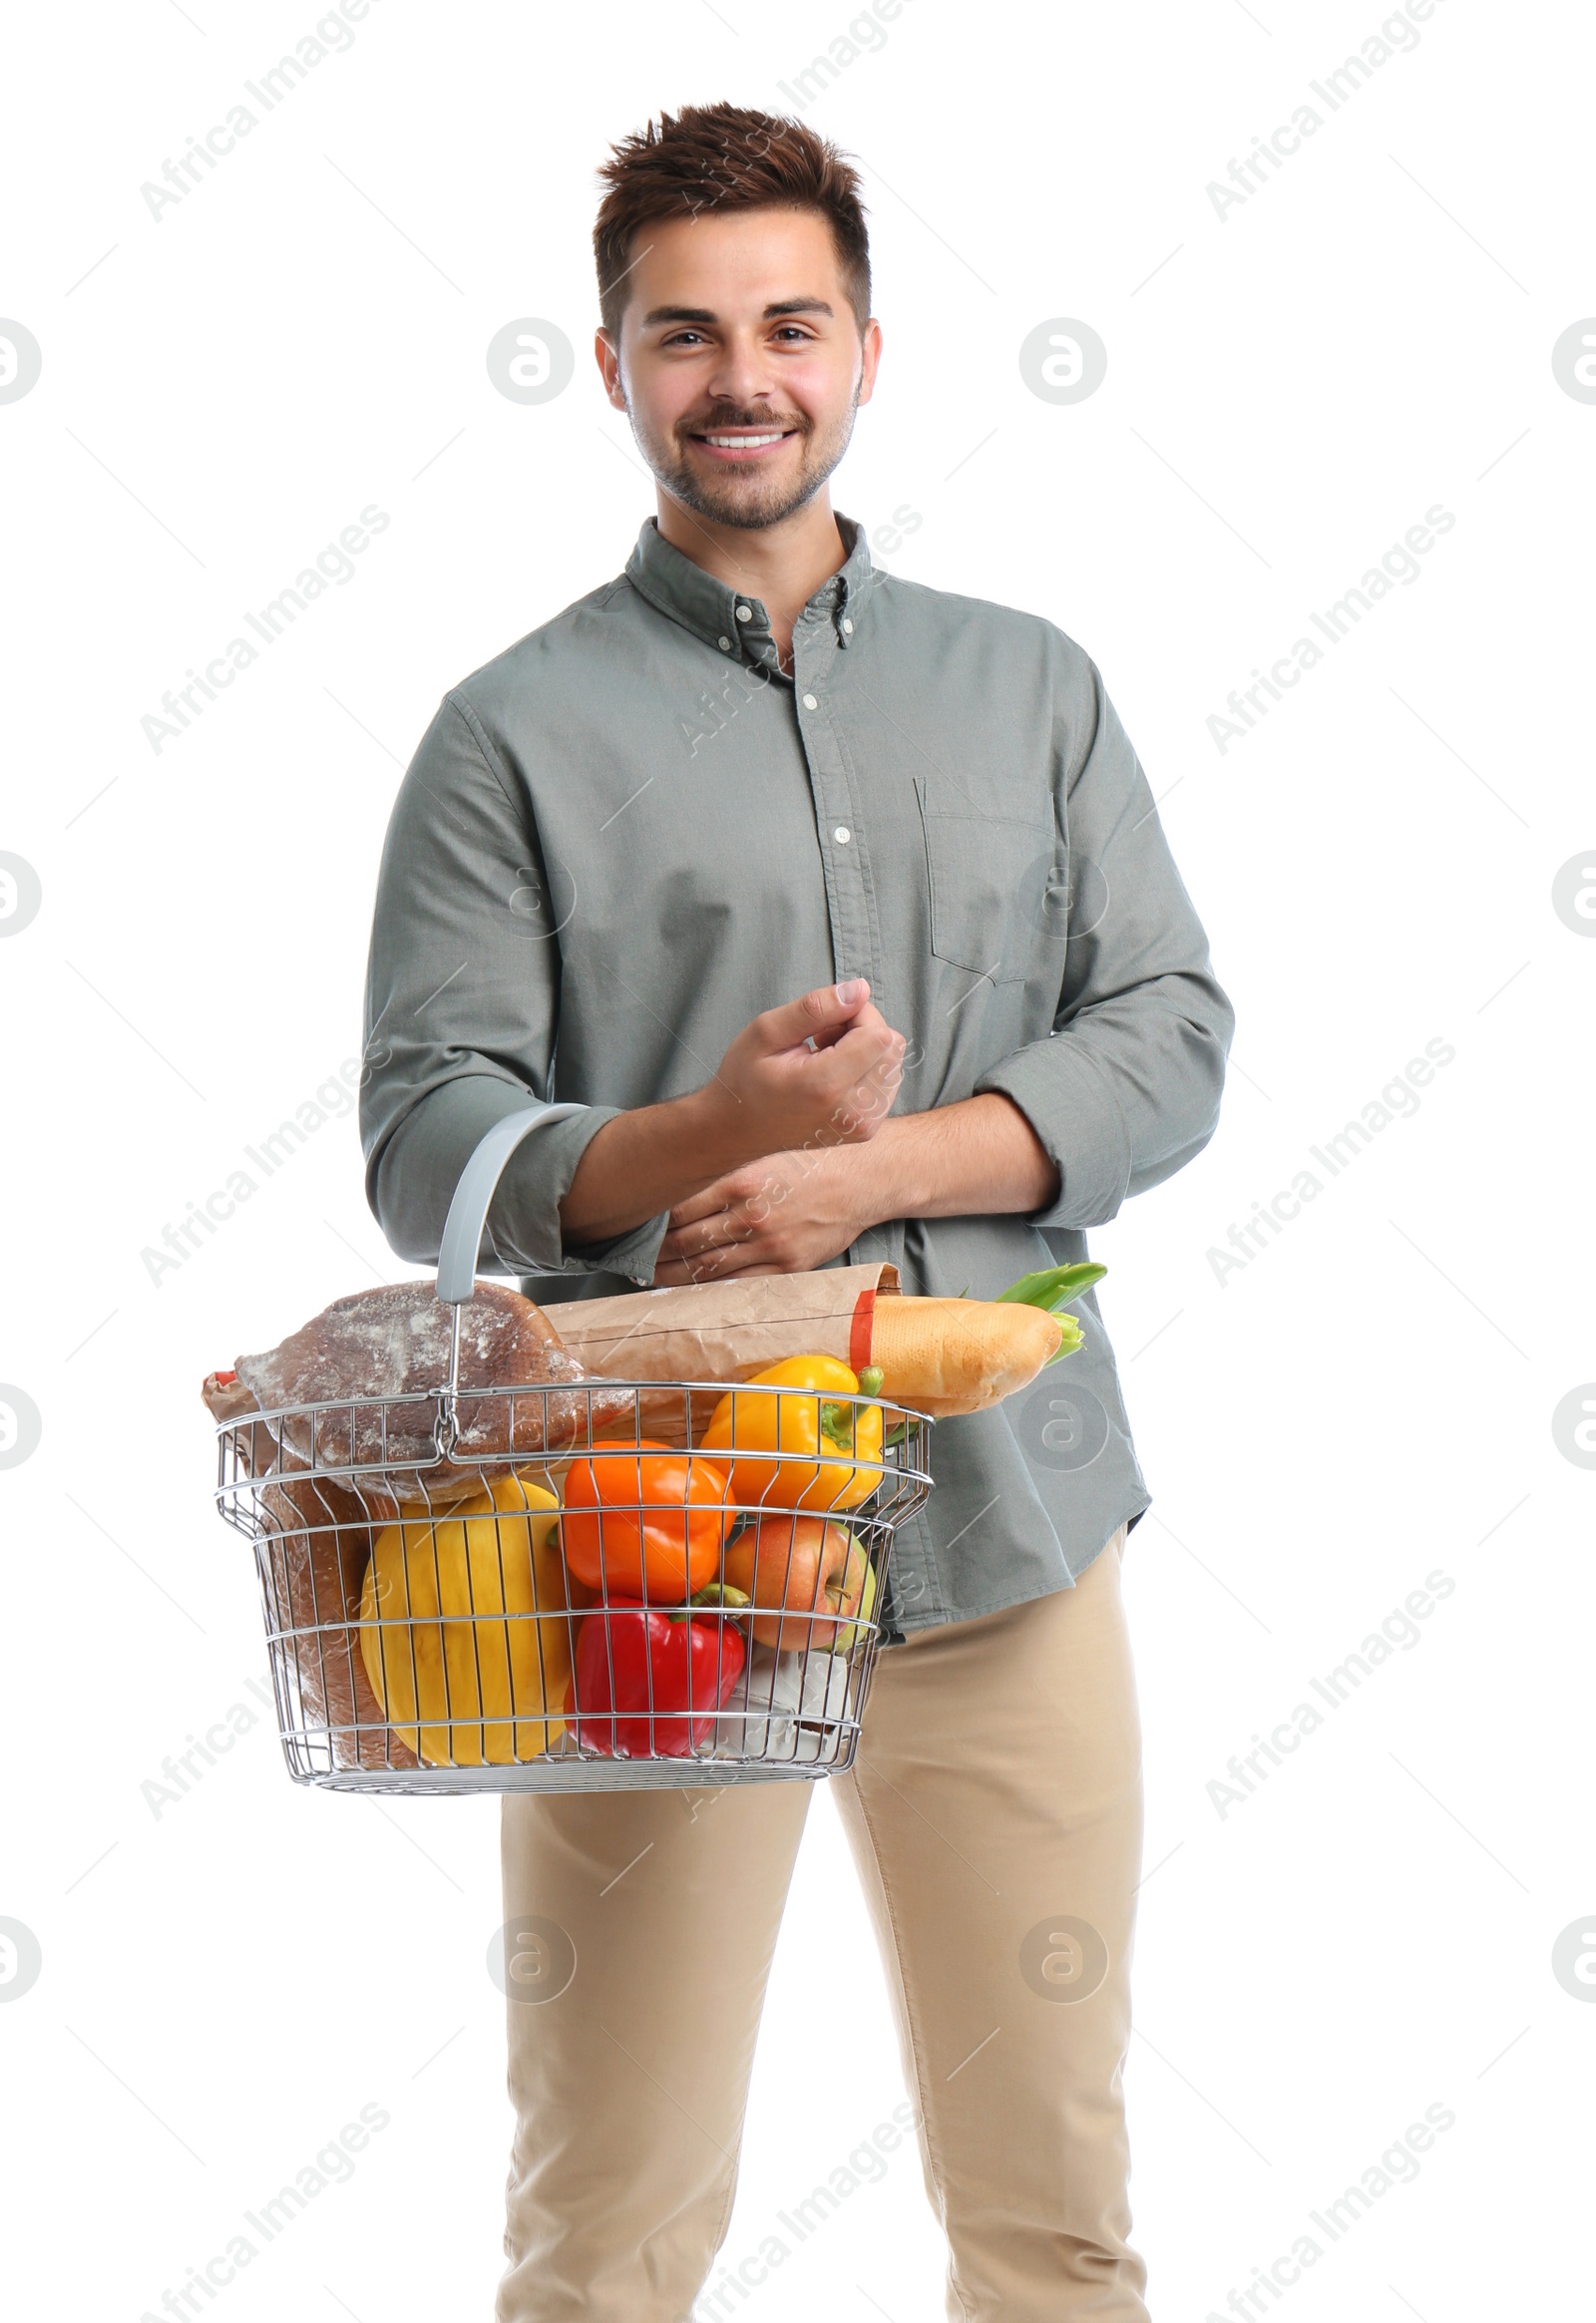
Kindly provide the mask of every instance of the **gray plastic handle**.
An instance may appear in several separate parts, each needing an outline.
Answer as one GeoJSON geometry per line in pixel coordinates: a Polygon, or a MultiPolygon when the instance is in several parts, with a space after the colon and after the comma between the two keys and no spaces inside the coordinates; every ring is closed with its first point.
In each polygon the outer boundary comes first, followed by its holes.
{"type": "Polygon", "coordinates": [[[472,1300],[477,1261],[488,1212],[502,1172],[522,1140],[540,1124],[583,1112],[588,1108],[572,1102],[528,1107],[502,1118],[482,1137],[463,1170],[450,1205],[441,1240],[436,1294],[439,1302],[457,1309],[472,1300]]]}

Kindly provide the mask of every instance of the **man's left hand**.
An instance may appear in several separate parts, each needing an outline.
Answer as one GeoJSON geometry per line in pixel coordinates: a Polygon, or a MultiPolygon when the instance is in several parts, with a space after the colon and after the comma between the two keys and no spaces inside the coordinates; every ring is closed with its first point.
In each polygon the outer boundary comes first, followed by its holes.
{"type": "Polygon", "coordinates": [[[840,1146],[772,1154],[722,1177],[671,1210],[652,1279],[659,1286],[811,1270],[840,1255],[877,1220],[868,1201],[864,1147],[840,1146]]]}

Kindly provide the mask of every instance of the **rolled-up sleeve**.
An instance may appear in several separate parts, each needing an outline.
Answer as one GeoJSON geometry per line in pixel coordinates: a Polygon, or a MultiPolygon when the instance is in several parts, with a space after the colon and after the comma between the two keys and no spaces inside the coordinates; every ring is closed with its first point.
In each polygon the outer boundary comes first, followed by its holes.
{"type": "Polygon", "coordinates": [[[1068,861],[1068,914],[1063,969],[1051,1034],[1011,1052],[982,1074],[976,1088],[1007,1095],[1025,1115],[1060,1175],[1056,1199],[1029,1221],[1039,1228],[1081,1230],[1113,1219],[1124,1200],[1167,1179],[1204,1148],[1216,1128],[1235,1012],[1211,970],[1207,939],[1169,851],[1144,773],[1092,661],[1060,633],[1056,769],[1068,861]]]}
{"type": "MultiPolygon", "coordinates": [[[[532,814],[496,767],[481,728],[461,701],[447,696],[416,752],[395,800],[379,871],[367,974],[360,1123],[368,1202],[392,1250],[412,1263],[434,1263],[454,1188],[476,1143],[497,1121],[534,1103],[550,1102],[559,1023],[561,967],[558,919],[532,814]]],[[[521,1273],[586,1275],[600,1269],[648,1281],[667,1219],[662,1215],[610,1241],[572,1248],[564,1241],[558,1209],[590,1140],[620,1108],[596,1104],[532,1130],[508,1163],[489,1213],[478,1264],[521,1273]]]]}

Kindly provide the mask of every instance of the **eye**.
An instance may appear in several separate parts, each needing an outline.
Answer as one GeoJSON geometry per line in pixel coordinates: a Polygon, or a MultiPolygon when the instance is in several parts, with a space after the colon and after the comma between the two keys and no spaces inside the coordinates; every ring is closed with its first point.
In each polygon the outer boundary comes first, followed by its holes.
{"type": "Polygon", "coordinates": [[[797,339],[800,343],[807,342],[813,339],[814,334],[798,325],[790,324],[784,326],[780,326],[775,334],[777,338],[797,339]]]}
{"type": "Polygon", "coordinates": [[[690,340],[701,340],[701,334],[691,327],[684,327],[661,340],[661,345],[670,346],[684,343],[690,340]]]}

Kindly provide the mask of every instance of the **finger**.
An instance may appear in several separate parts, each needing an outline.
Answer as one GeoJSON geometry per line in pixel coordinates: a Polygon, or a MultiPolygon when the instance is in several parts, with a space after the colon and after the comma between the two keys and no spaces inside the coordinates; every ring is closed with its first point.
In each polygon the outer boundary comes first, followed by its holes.
{"type": "Polygon", "coordinates": [[[873,1001],[869,1001],[849,1020],[841,1021],[833,1026],[822,1036],[815,1037],[811,1044],[816,1049],[833,1047],[852,1034],[860,1032],[872,1032],[891,1038],[894,1032],[873,1001]]]}
{"type": "Polygon", "coordinates": [[[699,1279],[682,1261],[660,1257],[656,1258],[651,1287],[657,1288],[674,1287],[688,1287],[699,1279]]]}
{"type": "Polygon", "coordinates": [[[654,1287],[690,1287],[708,1280],[720,1281],[778,1274],[790,1270],[759,1263],[744,1265],[725,1264],[708,1267],[699,1262],[688,1264],[680,1261],[656,1262],[653,1280],[654,1287]]]}
{"type": "Polygon", "coordinates": [[[852,1042],[862,1049],[870,1045],[883,1053],[902,1053],[907,1044],[904,1035],[891,1026],[874,1006],[868,1006],[855,1021],[840,1030],[836,1045],[841,1048],[852,1042]]]}
{"type": "Polygon", "coordinates": [[[869,1000],[870,988],[867,978],[853,978],[814,989],[781,1006],[764,1012],[759,1019],[767,1046],[775,1052],[801,1046],[811,1039],[817,1047],[829,1045],[852,1024],[869,1000]]]}
{"type": "Polygon", "coordinates": [[[852,1030],[835,1048],[836,1061],[850,1076],[848,1094],[860,1102],[885,1099],[889,1104],[902,1080],[907,1045],[902,1035],[885,1026],[880,1033],[852,1030]]]}
{"type": "Polygon", "coordinates": [[[690,1285],[724,1279],[727,1275],[745,1271],[759,1263],[744,1245],[722,1245],[695,1252],[665,1256],[662,1249],[655,1265],[654,1282],[670,1285],[690,1285]]]}
{"type": "Polygon", "coordinates": [[[729,1208],[734,1197],[730,1194],[731,1180],[729,1176],[713,1182],[674,1206],[669,1213],[669,1225],[673,1228],[692,1223],[729,1208]]]}
{"type": "Polygon", "coordinates": [[[691,1260],[702,1254],[726,1247],[742,1247],[751,1237],[753,1229],[740,1214],[727,1211],[717,1214],[715,1218],[669,1232],[661,1241],[661,1252],[667,1251],[672,1258],[691,1260]]]}

